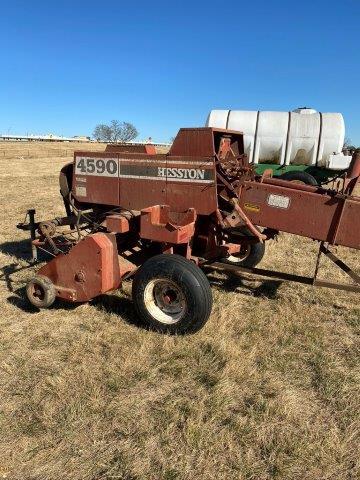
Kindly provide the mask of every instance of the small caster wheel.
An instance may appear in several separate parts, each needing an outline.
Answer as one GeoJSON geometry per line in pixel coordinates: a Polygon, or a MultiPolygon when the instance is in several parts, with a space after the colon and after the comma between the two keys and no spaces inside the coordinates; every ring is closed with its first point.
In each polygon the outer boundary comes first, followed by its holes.
{"type": "Polygon", "coordinates": [[[27,283],[26,287],[26,291],[27,297],[31,304],[39,308],[48,308],[54,303],[56,296],[54,285],[50,279],[42,275],[36,275],[27,283]]]}

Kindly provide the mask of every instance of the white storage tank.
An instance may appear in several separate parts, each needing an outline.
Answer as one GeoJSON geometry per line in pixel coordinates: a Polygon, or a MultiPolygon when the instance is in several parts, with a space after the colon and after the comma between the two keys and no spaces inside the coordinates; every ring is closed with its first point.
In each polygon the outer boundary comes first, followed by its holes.
{"type": "Polygon", "coordinates": [[[281,165],[315,165],[320,167],[341,169],[348,167],[351,157],[344,156],[341,152],[344,144],[345,128],[343,117],[341,113],[320,113],[313,109],[303,107],[290,112],[262,111],[218,110],[211,110],[206,123],[207,126],[234,130],[243,132],[245,151],[251,163],[275,163],[281,165]]]}

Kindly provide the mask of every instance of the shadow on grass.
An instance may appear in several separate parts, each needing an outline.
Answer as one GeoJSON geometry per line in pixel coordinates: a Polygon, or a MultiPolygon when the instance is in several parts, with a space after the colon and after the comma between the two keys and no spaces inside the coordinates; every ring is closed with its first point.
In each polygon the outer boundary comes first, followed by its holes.
{"type": "MultiPolygon", "coordinates": [[[[11,279],[11,275],[22,270],[35,266],[31,261],[31,248],[29,240],[24,239],[16,242],[6,242],[0,245],[0,252],[14,257],[20,261],[25,261],[29,263],[25,266],[14,262],[4,266],[1,270],[0,280],[4,280],[8,290],[14,294],[7,298],[8,302],[24,312],[33,314],[39,312],[39,309],[31,304],[26,297],[26,289],[23,287],[14,290],[11,279]]],[[[237,292],[243,295],[273,299],[277,299],[277,291],[282,282],[274,280],[263,280],[260,285],[254,286],[251,280],[227,273],[220,277],[210,273],[208,277],[210,284],[228,292],[237,292]]],[[[107,294],[95,298],[88,303],[100,310],[118,315],[121,319],[130,325],[140,328],[148,330],[149,328],[136,314],[133,303],[130,297],[120,297],[115,295],[107,294]]],[[[80,304],[67,302],[57,298],[51,309],[70,311],[74,309],[80,304]]],[[[49,261],[51,257],[42,251],[38,251],[38,262],[49,261]]]]}
{"type": "Polygon", "coordinates": [[[25,293],[25,288],[21,288],[15,291],[13,287],[13,282],[11,278],[12,275],[21,271],[34,267],[38,264],[51,260],[52,256],[41,250],[37,249],[37,262],[32,262],[31,244],[29,239],[24,239],[17,241],[5,242],[0,245],[0,253],[13,257],[19,261],[19,263],[13,262],[0,268],[0,281],[4,281],[8,290],[12,292],[16,293],[20,296],[12,296],[8,298],[9,302],[29,313],[33,313],[37,311],[36,307],[32,307],[26,306],[27,299],[25,293]],[[22,290],[24,290],[24,294],[20,294],[22,290]]]}
{"type": "Polygon", "coordinates": [[[33,313],[38,313],[40,310],[36,307],[31,304],[26,297],[25,288],[26,287],[21,287],[23,288],[18,289],[14,292],[15,294],[16,295],[12,295],[7,298],[8,303],[9,303],[14,306],[26,313],[35,314],[33,313]]]}
{"type": "MultiPolygon", "coordinates": [[[[107,313],[112,313],[118,315],[120,320],[130,325],[136,326],[136,327],[148,330],[147,325],[138,318],[135,311],[132,300],[127,297],[123,297],[119,298],[117,295],[106,294],[95,298],[88,303],[100,311],[104,311],[107,313]]],[[[12,292],[15,294],[10,296],[6,300],[12,305],[26,313],[34,314],[39,312],[40,309],[32,305],[26,297],[26,287],[22,287],[12,292]]],[[[72,311],[83,303],[71,303],[57,298],[54,303],[50,308],[53,310],[72,311]]]]}
{"type": "Polygon", "coordinates": [[[241,292],[237,292],[246,295],[257,297],[265,297],[269,299],[276,299],[278,290],[282,282],[278,280],[260,280],[256,279],[252,280],[228,273],[224,273],[224,276],[220,278],[211,274],[208,277],[210,284],[216,286],[225,291],[230,292],[234,292],[236,293],[237,289],[241,288],[241,292]],[[254,281],[258,282],[261,281],[261,285],[257,286],[252,285],[254,281]]]}
{"type": "MultiPolygon", "coordinates": [[[[7,242],[0,244],[0,252],[13,257],[22,262],[27,262],[26,266],[19,263],[13,262],[6,265],[0,269],[0,280],[4,281],[8,290],[13,294],[6,299],[9,303],[26,313],[34,314],[39,312],[39,309],[31,304],[27,299],[25,286],[15,289],[10,275],[32,267],[37,264],[31,263],[31,246],[29,240],[19,240],[21,241],[7,242]]],[[[97,309],[116,314],[124,321],[128,324],[147,329],[147,327],[137,316],[130,298],[122,297],[120,298],[115,295],[108,294],[97,297],[89,302],[89,304],[95,306],[97,309]]],[[[75,303],[67,302],[57,298],[51,309],[70,311],[76,308],[81,304],[75,303]]],[[[38,249],[38,262],[50,261],[52,257],[43,252],[38,249]]]]}
{"type": "MultiPolygon", "coordinates": [[[[0,280],[5,281],[7,288],[10,292],[14,291],[12,284],[11,275],[21,271],[33,267],[37,263],[32,262],[31,249],[31,245],[29,240],[24,239],[18,241],[0,243],[0,253],[14,257],[23,264],[13,262],[8,264],[0,269],[0,280]],[[22,263],[27,262],[26,266],[22,263]]],[[[38,250],[38,263],[48,261],[51,257],[44,252],[38,250]]]]}
{"type": "Polygon", "coordinates": [[[136,313],[133,302],[130,296],[124,297],[119,297],[115,295],[108,294],[106,295],[101,295],[89,302],[101,311],[105,311],[106,313],[115,314],[119,316],[124,321],[128,324],[142,329],[149,330],[148,325],[139,318],[136,313]]]}
{"type": "Polygon", "coordinates": [[[28,268],[29,268],[29,266],[23,267],[16,263],[12,263],[8,265],[6,265],[0,269],[1,273],[0,276],[0,280],[2,280],[5,282],[7,289],[11,292],[15,291],[13,289],[11,277],[12,274],[28,268]]]}
{"type": "MultiPolygon", "coordinates": [[[[8,303],[9,303],[26,313],[39,313],[40,309],[32,305],[27,298],[26,293],[26,287],[24,286],[12,291],[15,294],[10,296],[7,299],[8,303]]],[[[67,302],[60,299],[56,299],[54,304],[49,308],[57,310],[72,310],[76,308],[79,304],[67,302]]]]}
{"type": "MultiPolygon", "coordinates": [[[[0,244],[0,252],[6,255],[14,256],[16,259],[26,261],[30,263],[31,261],[31,245],[29,239],[21,239],[23,240],[6,242],[0,244]]],[[[39,261],[43,261],[47,259],[47,256],[40,251],[38,251],[39,261]]]]}

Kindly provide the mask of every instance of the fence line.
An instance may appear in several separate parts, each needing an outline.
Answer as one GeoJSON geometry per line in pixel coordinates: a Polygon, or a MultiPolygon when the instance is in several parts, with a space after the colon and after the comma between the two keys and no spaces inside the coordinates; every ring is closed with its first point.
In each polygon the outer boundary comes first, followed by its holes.
{"type": "MultiPolygon", "coordinates": [[[[0,144],[5,143],[12,142],[22,144],[39,142],[44,143],[54,143],[58,142],[77,143],[81,143],[93,145],[100,144],[107,144],[113,142],[87,140],[79,138],[67,138],[55,137],[51,138],[38,136],[38,137],[9,135],[0,135],[0,144]]],[[[132,141],[128,142],[118,142],[133,145],[141,145],[150,144],[156,146],[170,146],[172,143],[160,142],[149,142],[132,141]]]]}
{"type": "MultiPolygon", "coordinates": [[[[41,150],[37,152],[30,149],[20,149],[2,150],[0,147],[0,158],[30,158],[63,157],[72,157],[75,151],[80,149],[61,149],[41,150]]],[[[98,153],[104,150],[93,150],[89,149],[89,152],[94,153],[98,153]]],[[[158,146],[169,146],[169,144],[152,144],[158,146]]]]}
{"type": "MultiPolygon", "coordinates": [[[[0,150],[0,157],[15,158],[34,158],[57,157],[72,157],[75,150],[55,150],[36,152],[31,152],[30,150],[20,151],[12,151],[0,150]]],[[[93,152],[96,153],[96,151],[93,152]]]]}

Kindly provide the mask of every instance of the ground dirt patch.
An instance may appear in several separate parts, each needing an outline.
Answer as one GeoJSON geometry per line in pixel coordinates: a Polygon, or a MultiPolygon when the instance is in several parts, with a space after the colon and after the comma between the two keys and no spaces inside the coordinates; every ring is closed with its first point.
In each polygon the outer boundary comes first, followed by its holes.
{"type": "MultiPolygon", "coordinates": [[[[24,285],[36,270],[29,266],[26,235],[15,228],[28,208],[36,207],[38,218],[46,219],[63,213],[57,178],[61,166],[71,158],[71,153],[63,157],[28,158],[18,152],[16,156],[0,155],[1,230],[0,235],[0,300],[0,478],[29,480],[82,479],[170,480],[181,479],[280,479],[347,480],[359,478],[359,448],[360,436],[359,407],[360,299],[354,294],[275,282],[246,282],[223,275],[210,275],[214,296],[213,313],[205,328],[193,336],[169,337],[142,330],[137,323],[129,294],[130,286],[127,282],[122,290],[76,307],[62,303],[47,311],[35,311],[24,298],[24,285]]],[[[316,251],[315,242],[282,234],[278,241],[270,245],[262,265],[305,274],[312,274],[316,251]]],[[[360,264],[357,252],[336,248],[337,253],[359,270],[360,264]]],[[[329,280],[334,271],[325,261],[321,269],[323,276],[329,280]]]]}

